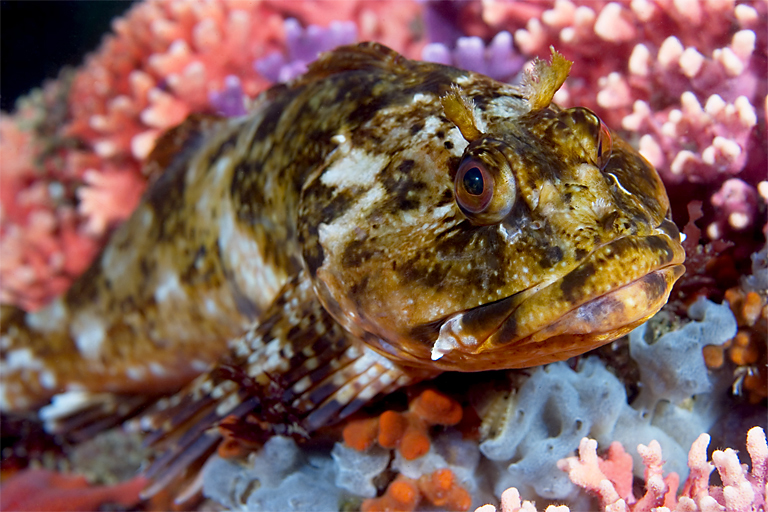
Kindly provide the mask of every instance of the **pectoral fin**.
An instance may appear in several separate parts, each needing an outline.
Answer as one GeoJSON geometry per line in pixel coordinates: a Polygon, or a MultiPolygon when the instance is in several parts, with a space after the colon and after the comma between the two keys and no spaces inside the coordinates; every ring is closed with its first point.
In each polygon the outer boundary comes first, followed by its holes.
{"type": "Polygon", "coordinates": [[[151,431],[146,442],[162,451],[145,473],[155,482],[143,493],[147,497],[181,480],[187,480],[187,489],[180,494],[191,497],[200,485],[194,474],[222,440],[217,425],[228,416],[228,422],[242,420],[249,415],[257,419],[248,438],[265,440],[275,434],[305,436],[317,429],[347,417],[380,393],[394,390],[426,376],[398,365],[375,352],[343,329],[326,311],[317,299],[310,280],[302,272],[286,284],[279,295],[257,323],[243,336],[231,344],[231,350],[212,370],[202,375],[176,396],[159,402],[155,410],[141,420],[141,427],[151,431]]]}

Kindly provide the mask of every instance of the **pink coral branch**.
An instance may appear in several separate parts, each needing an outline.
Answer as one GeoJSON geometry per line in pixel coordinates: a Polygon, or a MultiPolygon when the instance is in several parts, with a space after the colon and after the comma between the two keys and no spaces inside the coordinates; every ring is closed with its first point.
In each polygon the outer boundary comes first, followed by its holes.
{"type": "Polygon", "coordinates": [[[651,441],[648,446],[639,445],[638,449],[645,467],[646,493],[637,501],[630,495],[620,496],[615,482],[623,480],[618,476],[607,477],[604,470],[624,474],[624,478],[632,478],[632,464],[622,463],[624,452],[613,444],[605,458],[598,457],[596,441],[585,438],[580,443],[578,457],[569,457],[558,462],[558,468],[567,471],[572,482],[598,497],[604,510],[619,511],[648,512],[652,510],[664,510],[682,512],[710,512],[714,511],[757,512],[765,509],[768,472],[768,446],[763,428],[753,427],[747,434],[747,449],[752,460],[752,470],[748,473],[745,465],[741,464],[735,451],[729,448],[715,451],[712,456],[714,465],[707,460],[707,448],[710,438],[704,433],[692,444],[689,454],[689,464],[690,472],[678,500],[676,494],[680,480],[675,472],[663,477],[661,448],[657,441],[651,441]],[[709,479],[714,467],[718,471],[724,486],[710,486],[709,479]]]}

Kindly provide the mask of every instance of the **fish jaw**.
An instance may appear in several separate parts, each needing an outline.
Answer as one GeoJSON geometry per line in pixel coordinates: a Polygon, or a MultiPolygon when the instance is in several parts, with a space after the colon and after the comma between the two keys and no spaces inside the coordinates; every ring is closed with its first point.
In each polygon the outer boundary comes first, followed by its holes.
{"type": "Polygon", "coordinates": [[[651,236],[620,238],[595,250],[574,269],[558,279],[494,303],[454,315],[443,323],[430,350],[430,364],[449,371],[482,371],[494,369],[528,367],[566,359],[583,353],[623,336],[657,312],[667,301],[673,285],[684,272],[685,253],[679,241],[679,235],[671,221],[665,221],[664,226],[651,236]]]}

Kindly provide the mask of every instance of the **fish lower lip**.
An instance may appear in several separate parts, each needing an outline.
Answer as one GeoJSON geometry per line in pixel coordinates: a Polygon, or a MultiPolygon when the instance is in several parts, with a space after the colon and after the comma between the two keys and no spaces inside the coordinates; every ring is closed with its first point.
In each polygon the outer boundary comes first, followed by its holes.
{"type": "Polygon", "coordinates": [[[617,239],[593,251],[573,270],[531,294],[513,296],[462,314],[461,325],[445,324],[433,348],[433,359],[438,358],[440,367],[465,371],[479,371],[495,368],[520,368],[566,359],[602,345],[625,334],[654,314],[665,304],[674,282],[683,274],[684,251],[677,238],[664,233],[647,236],[631,236],[617,239]]]}
{"type": "Polygon", "coordinates": [[[519,341],[503,347],[505,357],[513,357],[521,363],[521,367],[544,364],[569,358],[601,346],[626,334],[655,314],[667,301],[673,285],[685,270],[684,265],[671,265],[651,272],[627,284],[591,299],[565,314],[552,323],[519,341]]]}

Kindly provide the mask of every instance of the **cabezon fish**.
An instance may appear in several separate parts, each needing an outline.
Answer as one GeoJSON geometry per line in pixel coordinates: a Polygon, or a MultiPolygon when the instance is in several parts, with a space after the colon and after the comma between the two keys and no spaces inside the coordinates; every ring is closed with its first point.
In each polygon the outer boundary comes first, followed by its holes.
{"type": "Polygon", "coordinates": [[[208,429],[224,416],[256,413],[274,431],[311,431],[354,412],[376,395],[444,371],[477,371],[531,366],[569,358],[618,338],[659,310],[683,269],[684,254],[662,182],[653,167],[586,108],[559,109],[550,100],[566,78],[570,64],[554,52],[551,67],[539,62],[523,88],[501,83],[477,74],[437,64],[411,61],[380,45],[365,43],[323,54],[300,79],[267,91],[247,116],[231,119],[197,116],[161,138],[148,164],[165,169],[89,270],[65,295],[35,314],[5,307],[2,319],[0,405],[4,412],[42,408],[41,416],[56,428],[77,428],[110,410],[118,419],[131,414],[144,396],[170,394],[203,373],[178,394],[158,403],[142,424],[166,451],[148,472],[161,486],[193,460],[213,451],[219,438],[208,429]]]}

